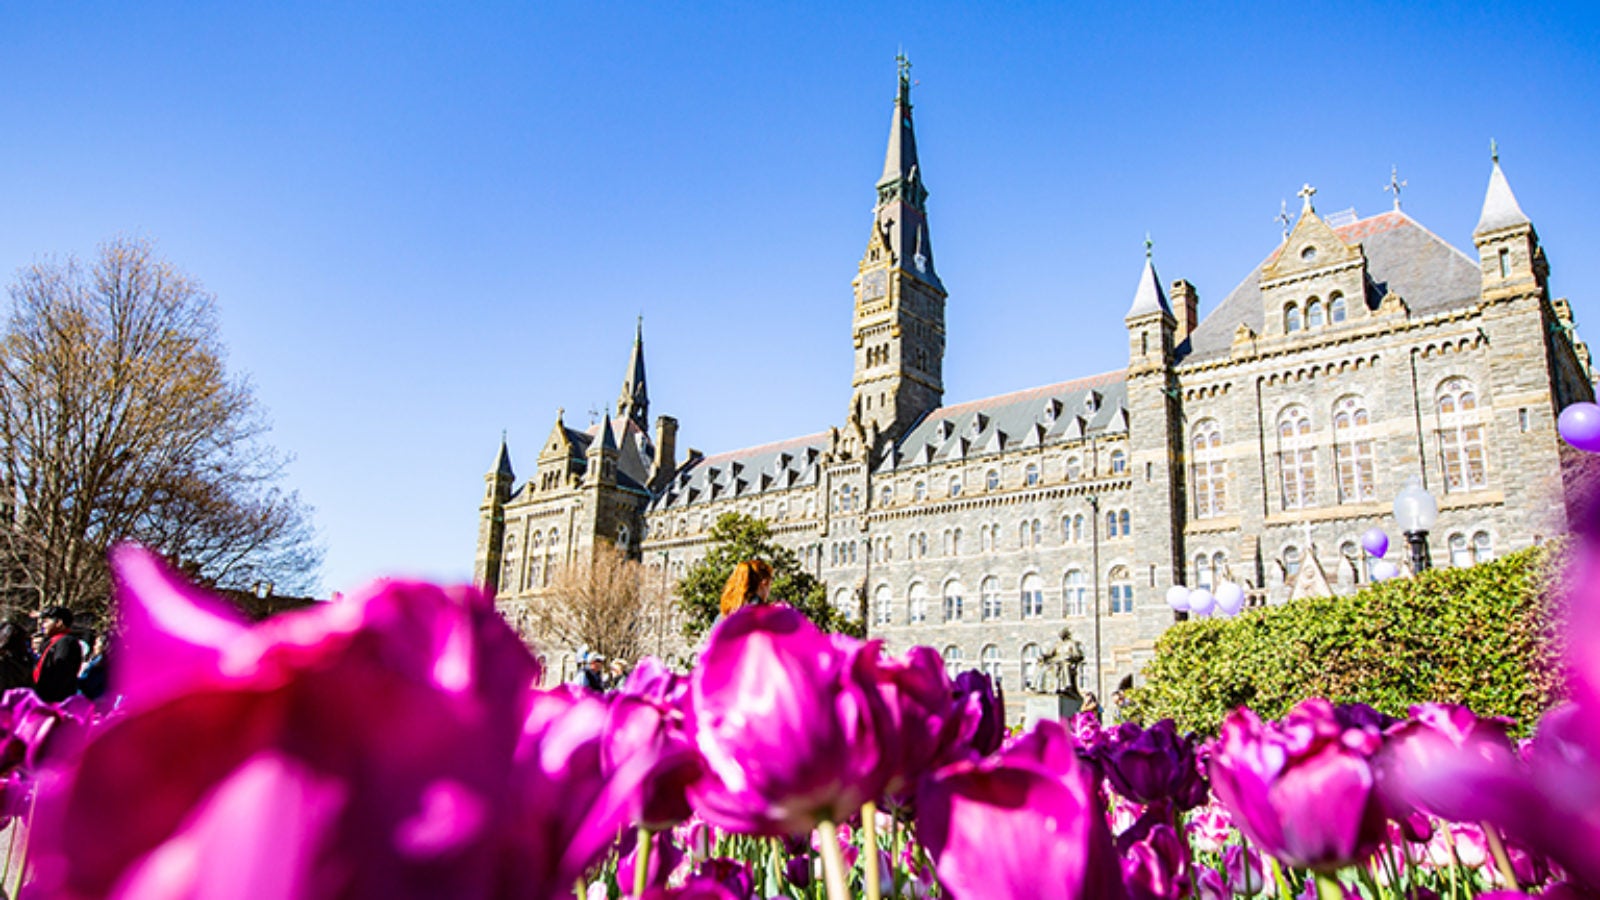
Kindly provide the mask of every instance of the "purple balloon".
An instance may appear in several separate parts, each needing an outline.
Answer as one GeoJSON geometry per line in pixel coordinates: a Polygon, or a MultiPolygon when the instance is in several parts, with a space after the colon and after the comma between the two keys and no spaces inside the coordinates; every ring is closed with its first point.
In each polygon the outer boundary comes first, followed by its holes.
{"type": "Polygon", "coordinates": [[[1374,527],[1363,533],[1361,540],[1362,547],[1372,556],[1381,558],[1385,555],[1389,545],[1389,539],[1386,533],[1380,528],[1374,527]]]}
{"type": "Polygon", "coordinates": [[[1215,598],[1211,591],[1201,587],[1191,592],[1189,596],[1189,609],[1198,616],[1209,616],[1215,608],[1215,598]]]}
{"type": "Polygon", "coordinates": [[[1243,588],[1234,582],[1226,581],[1218,586],[1215,592],[1216,613],[1224,617],[1230,617],[1240,612],[1244,605],[1245,597],[1243,588]]]}
{"type": "Polygon", "coordinates": [[[1600,453],[1600,407],[1593,403],[1582,402],[1569,405],[1561,413],[1558,420],[1558,430],[1562,438],[1573,447],[1590,453],[1600,453]]]}

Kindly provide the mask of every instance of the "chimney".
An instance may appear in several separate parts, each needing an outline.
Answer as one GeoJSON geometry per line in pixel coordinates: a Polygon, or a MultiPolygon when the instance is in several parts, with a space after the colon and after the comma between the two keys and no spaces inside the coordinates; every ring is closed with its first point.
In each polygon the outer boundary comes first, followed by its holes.
{"type": "Polygon", "coordinates": [[[1181,344],[1195,329],[1199,325],[1198,308],[1198,292],[1188,280],[1178,279],[1173,282],[1169,294],[1171,304],[1178,317],[1178,326],[1174,341],[1181,344]]]}
{"type": "Polygon", "coordinates": [[[667,484],[676,473],[675,446],[678,424],[676,418],[663,415],[656,418],[654,443],[655,451],[653,458],[649,488],[653,491],[658,491],[667,484]]]}

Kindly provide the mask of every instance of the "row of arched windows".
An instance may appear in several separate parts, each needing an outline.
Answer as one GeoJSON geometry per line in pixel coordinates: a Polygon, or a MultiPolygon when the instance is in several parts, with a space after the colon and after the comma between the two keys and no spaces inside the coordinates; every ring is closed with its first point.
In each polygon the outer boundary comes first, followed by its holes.
{"type": "MultiPolygon", "coordinates": [[[[1064,575],[1061,584],[1059,617],[1080,617],[1091,613],[1090,580],[1087,573],[1080,569],[1071,569],[1064,575]]],[[[1021,619],[1042,618],[1047,614],[1046,582],[1038,573],[1028,573],[1020,580],[1014,616],[1021,619]]],[[[1106,571],[1110,614],[1131,613],[1134,608],[1134,593],[1130,569],[1119,564],[1106,571]]],[[[978,613],[980,621],[998,621],[1010,615],[999,577],[987,576],[980,583],[978,613]]],[[[942,603],[938,611],[943,622],[965,622],[967,590],[958,578],[944,582],[941,593],[942,603]]],[[[929,589],[925,582],[917,581],[908,588],[905,597],[905,623],[913,625],[927,622],[930,616],[929,589]]],[[[893,590],[886,584],[880,584],[873,592],[872,620],[875,625],[894,625],[896,600],[893,590]]]]}
{"type": "Polygon", "coordinates": [[[1335,324],[1344,322],[1348,314],[1347,303],[1342,294],[1338,291],[1331,293],[1326,306],[1318,296],[1309,298],[1303,306],[1296,302],[1287,303],[1284,308],[1284,332],[1291,333],[1319,328],[1327,324],[1335,324]]]}

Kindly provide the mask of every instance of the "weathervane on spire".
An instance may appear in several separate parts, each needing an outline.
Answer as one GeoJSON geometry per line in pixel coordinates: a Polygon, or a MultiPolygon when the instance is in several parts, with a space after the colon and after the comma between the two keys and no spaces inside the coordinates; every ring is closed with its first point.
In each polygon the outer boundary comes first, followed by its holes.
{"type": "Polygon", "coordinates": [[[897,52],[896,61],[898,74],[902,84],[909,84],[910,78],[910,72],[912,65],[909,59],[903,51],[897,52]]]}
{"type": "Polygon", "coordinates": [[[1280,211],[1278,215],[1274,217],[1274,221],[1278,222],[1281,227],[1284,241],[1287,242],[1290,232],[1290,225],[1292,220],[1287,211],[1286,199],[1280,200],[1280,211]]]}
{"type": "Polygon", "coordinates": [[[1153,243],[1149,232],[1147,232],[1144,243],[1147,261],[1152,259],[1153,243]]]}
{"type": "Polygon", "coordinates": [[[1498,165],[1499,160],[1497,143],[1495,139],[1491,138],[1491,157],[1494,164],[1498,165]]]}
{"type": "Polygon", "coordinates": [[[1406,181],[1398,179],[1397,172],[1397,167],[1392,165],[1391,170],[1391,177],[1389,183],[1384,187],[1384,191],[1393,193],[1394,210],[1399,211],[1401,208],[1401,190],[1407,185],[1406,181]]]}

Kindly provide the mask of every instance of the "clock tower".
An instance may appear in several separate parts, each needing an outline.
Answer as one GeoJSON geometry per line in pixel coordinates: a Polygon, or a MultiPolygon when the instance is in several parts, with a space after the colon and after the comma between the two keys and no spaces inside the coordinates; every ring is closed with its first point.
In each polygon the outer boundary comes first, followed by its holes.
{"type": "Polygon", "coordinates": [[[897,60],[900,72],[885,165],[878,183],[872,230],[854,285],[853,339],[855,355],[850,421],[860,434],[874,431],[893,439],[942,402],[942,373],[945,291],[935,271],[925,211],[926,192],[918,165],[910,99],[910,62],[902,55],[897,60]]]}

